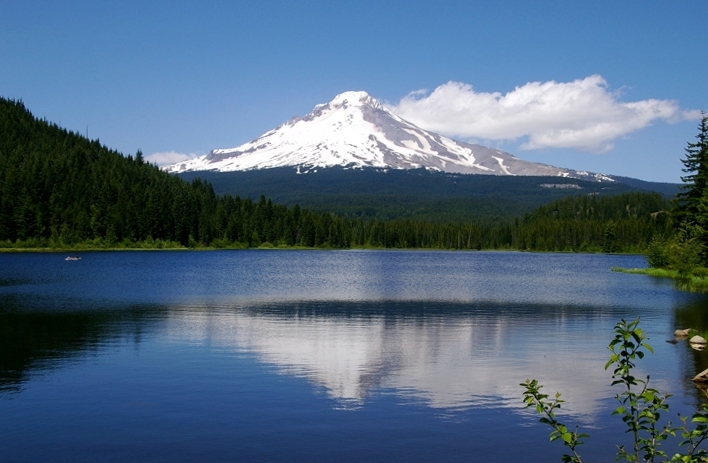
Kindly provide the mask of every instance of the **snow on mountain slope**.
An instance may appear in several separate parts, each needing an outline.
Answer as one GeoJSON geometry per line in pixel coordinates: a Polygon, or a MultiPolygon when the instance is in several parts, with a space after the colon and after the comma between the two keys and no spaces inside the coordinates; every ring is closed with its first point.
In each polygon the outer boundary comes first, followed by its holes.
{"type": "Polygon", "coordinates": [[[307,116],[297,117],[245,144],[232,149],[214,149],[210,154],[166,167],[166,171],[173,173],[205,170],[226,172],[292,166],[297,166],[309,170],[319,167],[345,166],[358,168],[367,167],[401,169],[425,168],[433,170],[455,173],[506,175],[562,176],[611,180],[607,177],[523,161],[508,153],[478,145],[462,143],[422,129],[398,117],[365,92],[346,92],[336,96],[330,103],[317,105],[307,116]]]}

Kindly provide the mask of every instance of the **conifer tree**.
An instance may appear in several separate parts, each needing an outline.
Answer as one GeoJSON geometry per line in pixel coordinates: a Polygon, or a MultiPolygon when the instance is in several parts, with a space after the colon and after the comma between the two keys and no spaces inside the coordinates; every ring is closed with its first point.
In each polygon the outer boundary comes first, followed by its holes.
{"type": "Polygon", "coordinates": [[[699,132],[694,143],[688,143],[686,150],[686,157],[681,161],[684,165],[683,171],[688,175],[682,176],[682,190],[677,196],[674,212],[675,219],[679,229],[680,237],[686,244],[690,244],[700,253],[701,261],[705,264],[708,260],[706,253],[708,249],[708,117],[704,112],[699,127],[699,132]]]}

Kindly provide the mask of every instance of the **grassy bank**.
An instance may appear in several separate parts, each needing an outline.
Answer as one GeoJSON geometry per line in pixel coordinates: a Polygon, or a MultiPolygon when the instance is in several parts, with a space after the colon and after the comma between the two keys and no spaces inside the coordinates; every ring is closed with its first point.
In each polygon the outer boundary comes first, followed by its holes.
{"type": "Polygon", "coordinates": [[[676,270],[672,270],[655,268],[647,268],[643,269],[635,268],[630,269],[614,267],[610,270],[618,272],[633,274],[641,274],[648,275],[653,277],[668,278],[672,279],[678,288],[685,291],[700,293],[708,293],[708,277],[702,270],[699,274],[687,273],[682,273],[676,270]]]}

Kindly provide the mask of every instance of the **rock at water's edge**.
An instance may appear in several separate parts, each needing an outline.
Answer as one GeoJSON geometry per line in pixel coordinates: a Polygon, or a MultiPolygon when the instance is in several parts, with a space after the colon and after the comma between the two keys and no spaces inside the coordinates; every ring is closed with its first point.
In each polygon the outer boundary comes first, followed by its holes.
{"type": "Polygon", "coordinates": [[[708,382],[708,369],[707,369],[696,375],[693,379],[694,382],[701,382],[703,383],[708,382]]]}

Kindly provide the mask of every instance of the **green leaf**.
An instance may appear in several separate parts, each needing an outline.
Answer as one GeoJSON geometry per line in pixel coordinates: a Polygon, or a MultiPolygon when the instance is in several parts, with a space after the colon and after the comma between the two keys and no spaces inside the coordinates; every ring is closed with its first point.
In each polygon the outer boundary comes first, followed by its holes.
{"type": "Polygon", "coordinates": [[[606,364],[605,364],[604,368],[606,371],[609,367],[611,365],[616,362],[618,358],[617,355],[612,355],[606,364]]]}

